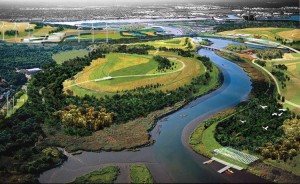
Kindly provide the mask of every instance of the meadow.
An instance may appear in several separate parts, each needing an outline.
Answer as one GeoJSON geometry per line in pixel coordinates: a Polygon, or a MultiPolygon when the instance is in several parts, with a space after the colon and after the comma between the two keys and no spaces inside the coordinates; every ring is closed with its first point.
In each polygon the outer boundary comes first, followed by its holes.
{"type": "Polygon", "coordinates": [[[87,55],[88,54],[88,50],[84,49],[80,49],[82,50],[73,50],[60,52],[56,54],[52,55],[53,60],[56,61],[57,64],[61,64],[65,61],[76,58],[77,57],[83,57],[87,55]]]}
{"type": "Polygon", "coordinates": [[[204,66],[194,58],[186,58],[179,56],[176,53],[160,51],[162,52],[155,53],[170,59],[169,60],[175,64],[171,68],[162,72],[157,70],[158,63],[152,59],[153,55],[145,55],[127,54],[115,53],[107,54],[106,58],[97,59],[92,62],[90,66],[85,67],[82,72],[78,73],[73,80],[68,80],[64,82],[65,90],[69,88],[76,94],[74,95],[82,96],[86,94],[91,94],[99,97],[111,93],[120,92],[124,90],[129,90],[148,85],[155,85],[158,83],[163,84],[157,88],[165,91],[175,89],[190,82],[192,78],[204,72],[204,66]],[[108,76],[115,77],[119,77],[121,78],[115,78],[111,80],[97,81],[96,83],[95,79],[100,79],[108,76]],[[129,75],[140,75],[138,76],[128,76],[129,75]],[[121,77],[119,76],[127,76],[129,77],[121,77]]]}
{"type": "MultiPolygon", "coordinates": [[[[21,39],[28,38],[28,32],[26,32],[26,30],[28,27],[28,22],[17,22],[18,35],[16,40],[15,37],[15,35],[5,35],[5,40],[9,42],[21,42],[21,39]]],[[[32,31],[30,33],[31,37],[38,37],[47,35],[49,32],[55,30],[55,28],[50,26],[45,26],[40,29],[35,29],[33,28],[37,25],[33,24],[30,24],[30,29],[32,29],[32,31]]],[[[13,22],[3,22],[5,26],[4,30],[7,31],[11,30],[15,30],[15,23],[13,22]]],[[[1,29],[1,34],[2,34],[2,30],[1,29]]],[[[1,36],[2,39],[2,35],[1,36]]]]}
{"type": "Polygon", "coordinates": [[[264,39],[274,41],[278,41],[274,38],[276,37],[280,37],[284,39],[289,39],[297,41],[300,40],[300,31],[299,29],[289,28],[279,28],[269,27],[267,28],[254,28],[236,29],[236,30],[220,32],[219,34],[223,35],[234,34],[249,34],[250,37],[254,37],[255,35],[260,36],[261,36],[261,39],[264,39]]]}
{"type": "MultiPolygon", "coordinates": [[[[299,53],[294,53],[296,54],[285,54],[283,58],[279,59],[267,60],[266,67],[269,71],[272,71],[272,66],[276,65],[283,64],[287,66],[287,70],[281,70],[284,74],[290,78],[290,80],[286,80],[285,83],[286,86],[284,88],[280,82],[279,81],[280,89],[280,90],[285,98],[286,99],[294,103],[299,104],[300,104],[300,76],[299,78],[300,70],[300,60],[299,53]]],[[[299,109],[292,106],[286,105],[286,107],[288,107],[295,112],[299,113],[300,111],[299,109]]]]}
{"type": "MultiPolygon", "coordinates": [[[[144,44],[150,45],[158,48],[160,47],[173,48],[183,49],[187,49],[187,47],[186,38],[184,37],[182,38],[175,38],[167,40],[160,40],[145,42],[144,44]]],[[[188,40],[192,45],[193,46],[192,49],[196,47],[191,43],[191,38],[188,38],[188,40]]]]}

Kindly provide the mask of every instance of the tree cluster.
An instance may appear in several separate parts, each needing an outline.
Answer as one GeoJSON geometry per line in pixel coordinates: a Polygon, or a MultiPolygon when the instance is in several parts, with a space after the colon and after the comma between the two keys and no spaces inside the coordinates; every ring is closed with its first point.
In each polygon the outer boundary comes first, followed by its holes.
{"type": "Polygon", "coordinates": [[[213,68],[213,65],[209,58],[205,56],[197,56],[197,59],[201,61],[202,61],[203,65],[205,66],[208,71],[212,72],[213,68]]]}
{"type": "Polygon", "coordinates": [[[51,34],[63,31],[64,29],[64,27],[63,26],[59,26],[53,30],[49,31],[49,34],[51,34]]]}
{"type": "Polygon", "coordinates": [[[107,112],[105,108],[99,108],[98,110],[93,107],[91,107],[87,105],[83,105],[79,107],[78,107],[74,105],[70,105],[61,110],[56,113],[59,117],[61,121],[63,127],[71,127],[84,128],[92,131],[96,131],[103,128],[111,125],[113,121],[113,118],[114,114],[109,112],[107,112]]]}
{"type": "Polygon", "coordinates": [[[284,54],[282,50],[278,49],[268,49],[262,50],[260,49],[256,49],[256,53],[257,57],[262,58],[265,60],[267,59],[271,59],[282,58],[283,54],[284,54]]]}
{"type": "Polygon", "coordinates": [[[186,51],[181,49],[178,51],[178,55],[185,57],[194,57],[194,55],[190,50],[186,50],[186,51]]]}
{"type": "Polygon", "coordinates": [[[6,30],[4,34],[8,36],[15,36],[16,34],[19,35],[19,32],[16,30],[7,30],[7,32],[6,30]]]}
{"type": "Polygon", "coordinates": [[[266,145],[260,148],[260,151],[262,155],[266,158],[268,158],[286,161],[287,161],[287,159],[293,160],[292,159],[299,154],[300,144],[300,120],[295,118],[293,119],[288,119],[284,122],[282,126],[284,133],[285,136],[283,138],[279,138],[275,143],[271,142],[266,143],[266,145]]]}
{"type": "Polygon", "coordinates": [[[255,60],[256,63],[263,67],[267,66],[266,65],[266,61],[259,60],[255,60]]]}
{"type": "Polygon", "coordinates": [[[171,68],[174,64],[174,63],[170,61],[170,60],[165,57],[164,57],[157,55],[153,57],[154,60],[158,62],[158,66],[157,70],[160,71],[164,71],[171,68]]]}

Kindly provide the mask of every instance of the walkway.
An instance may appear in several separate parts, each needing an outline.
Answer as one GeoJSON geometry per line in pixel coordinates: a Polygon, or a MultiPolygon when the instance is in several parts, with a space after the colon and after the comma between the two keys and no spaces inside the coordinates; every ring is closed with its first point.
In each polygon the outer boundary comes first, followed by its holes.
{"type": "MultiPolygon", "coordinates": [[[[253,65],[254,64],[266,72],[274,81],[276,85],[277,90],[279,95],[282,95],[282,93],[281,93],[279,85],[276,79],[272,73],[271,73],[265,68],[256,63],[255,64],[255,60],[256,59],[252,60],[253,65]]],[[[299,105],[287,100],[286,99],[284,103],[285,103],[297,108],[300,108],[300,105],[299,105]]]]}

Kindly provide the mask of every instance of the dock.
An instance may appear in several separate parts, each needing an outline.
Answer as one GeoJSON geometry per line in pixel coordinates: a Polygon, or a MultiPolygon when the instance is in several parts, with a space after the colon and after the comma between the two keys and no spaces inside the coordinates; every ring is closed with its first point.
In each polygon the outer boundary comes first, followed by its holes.
{"type": "Polygon", "coordinates": [[[219,174],[220,172],[220,174],[227,170],[231,168],[232,167],[228,165],[218,171],[219,174]]]}
{"type": "Polygon", "coordinates": [[[226,170],[230,168],[233,168],[237,170],[242,170],[243,168],[239,166],[232,164],[222,160],[215,157],[212,157],[211,159],[220,163],[226,165],[226,167],[220,170],[218,172],[220,173],[224,172],[226,170]],[[221,170],[223,170],[224,169],[224,171],[221,170]],[[222,172],[220,172],[221,171],[222,171],[222,172]]]}

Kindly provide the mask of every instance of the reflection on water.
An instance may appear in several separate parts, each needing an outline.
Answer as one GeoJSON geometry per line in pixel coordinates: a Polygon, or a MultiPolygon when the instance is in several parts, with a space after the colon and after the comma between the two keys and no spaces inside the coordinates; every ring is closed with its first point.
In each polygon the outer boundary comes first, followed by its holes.
{"type": "MultiPolygon", "coordinates": [[[[199,98],[190,103],[180,110],[157,122],[157,126],[151,132],[152,137],[155,141],[154,145],[143,148],[136,152],[125,151],[119,152],[84,152],[81,154],[70,157],[62,166],[46,171],[40,176],[39,181],[43,183],[47,182],[69,182],[86,173],[108,164],[123,165],[128,165],[131,163],[145,163],[149,168],[157,183],[164,182],[247,182],[251,181],[256,182],[265,182],[255,176],[242,172],[238,172],[233,175],[218,174],[217,170],[223,166],[215,163],[208,166],[201,163],[207,159],[195,153],[188,148],[187,141],[188,137],[199,123],[209,116],[226,108],[231,107],[247,99],[251,89],[251,84],[250,79],[247,75],[241,68],[225,59],[218,56],[213,52],[208,50],[200,50],[198,54],[207,56],[220,68],[224,75],[224,83],[219,89],[209,94],[199,98]]],[[[210,39],[214,42],[213,47],[224,47],[229,43],[233,43],[232,41],[219,39],[210,39]]]]}

